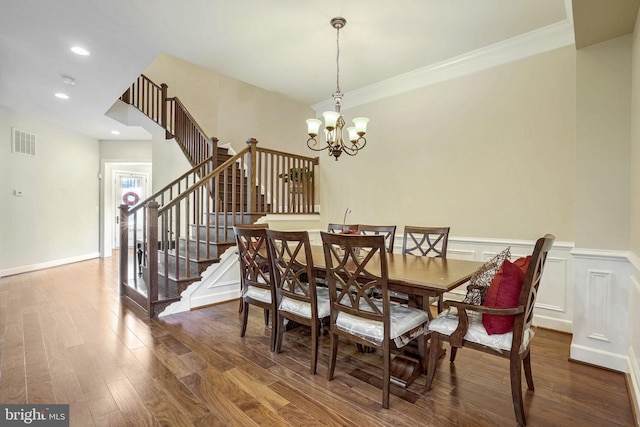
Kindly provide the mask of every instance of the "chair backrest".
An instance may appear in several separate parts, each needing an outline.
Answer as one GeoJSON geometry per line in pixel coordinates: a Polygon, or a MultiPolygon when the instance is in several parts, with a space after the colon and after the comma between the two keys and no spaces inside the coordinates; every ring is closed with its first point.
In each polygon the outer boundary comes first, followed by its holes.
{"type": "Polygon", "coordinates": [[[403,236],[403,246],[402,253],[420,256],[430,256],[446,258],[447,254],[448,239],[450,227],[427,227],[405,226],[403,236]]]}
{"type": "Polygon", "coordinates": [[[233,226],[238,250],[241,275],[242,293],[245,294],[249,286],[255,286],[260,288],[272,290],[271,279],[271,264],[268,256],[266,227],[253,227],[233,226]]]}
{"type": "Polygon", "coordinates": [[[383,322],[384,326],[385,336],[380,338],[388,338],[389,324],[389,312],[388,274],[385,241],[383,236],[370,236],[337,234],[321,232],[325,260],[326,274],[331,304],[331,316],[333,324],[338,313],[341,312],[366,319],[383,322]],[[379,294],[381,290],[382,299],[381,303],[374,296],[379,294]]]}
{"type": "Polygon", "coordinates": [[[358,231],[358,225],[356,224],[343,224],[329,223],[327,229],[328,232],[334,233],[353,234],[358,231]]]}
{"type": "Polygon", "coordinates": [[[525,307],[524,313],[515,317],[514,324],[514,331],[513,342],[522,342],[524,332],[529,329],[533,320],[533,312],[538,290],[544,269],[548,253],[554,242],[555,236],[547,233],[545,236],[538,239],[534,247],[524,279],[518,302],[519,306],[525,307]]]}
{"type": "Polygon", "coordinates": [[[303,302],[310,303],[312,307],[316,307],[316,284],[313,261],[308,231],[286,231],[266,230],[267,241],[272,267],[274,284],[278,291],[280,298],[284,296],[303,302]]]}
{"type": "Polygon", "coordinates": [[[384,226],[368,225],[358,224],[358,231],[363,235],[383,235],[385,239],[386,245],[386,249],[387,253],[393,253],[394,244],[395,238],[396,226],[384,226]]]}

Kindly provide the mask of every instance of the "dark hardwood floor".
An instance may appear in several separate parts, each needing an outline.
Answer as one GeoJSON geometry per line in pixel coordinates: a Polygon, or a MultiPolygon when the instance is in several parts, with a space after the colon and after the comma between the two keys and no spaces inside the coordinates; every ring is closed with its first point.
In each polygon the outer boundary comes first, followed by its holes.
{"type": "MultiPolygon", "coordinates": [[[[246,338],[239,338],[240,318],[235,301],[161,319],[146,320],[120,304],[116,283],[118,256],[105,260],[93,260],[0,279],[0,403],[69,403],[72,426],[136,426],[155,425],[178,426],[254,425],[443,426],[516,426],[511,400],[508,372],[508,361],[469,350],[460,350],[454,366],[442,358],[431,392],[423,393],[424,376],[405,390],[393,386],[389,410],[381,409],[381,390],[375,386],[381,373],[381,357],[377,354],[363,354],[347,343],[341,345],[334,381],[326,381],[328,338],[324,337],[316,376],[309,375],[309,332],[301,327],[286,333],[282,354],[269,353],[268,331],[264,326],[262,313],[252,308],[246,338]]],[[[528,426],[630,426],[634,423],[623,374],[568,361],[570,335],[539,329],[531,346],[535,392],[524,393],[528,426]]]]}

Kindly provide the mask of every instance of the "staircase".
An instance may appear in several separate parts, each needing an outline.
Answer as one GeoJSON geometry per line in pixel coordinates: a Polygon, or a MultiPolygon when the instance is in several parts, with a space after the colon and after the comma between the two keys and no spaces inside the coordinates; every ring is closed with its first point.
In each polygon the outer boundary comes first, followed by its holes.
{"type": "Polygon", "coordinates": [[[266,214],[315,214],[315,183],[313,178],[318,159],[258,147],[258,140],[248,139],[246,148],[234,155],[219,147],[217,138],[208,138],[177,97],[167,98],[167,84],[157,85],[143,75],[119,99],[136,108],[164,129],[168,139],[175,139],[193,168],[132,208],[124,204],[120,206],[120,285],[122,299],[131,303],[151,317],[156,316],[170,304],[180,299],[180,294],[192,283],[200,280],[202,272],[212,264],[217,263],[224,252],[236,244],[232,226],[239,224],[250,224],[266,214]]]}

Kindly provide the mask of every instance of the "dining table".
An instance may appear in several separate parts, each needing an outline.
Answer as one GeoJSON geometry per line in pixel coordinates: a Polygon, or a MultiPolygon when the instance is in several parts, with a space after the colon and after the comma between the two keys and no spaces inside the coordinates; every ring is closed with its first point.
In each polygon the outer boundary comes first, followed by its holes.
{"type": "MultiPolygon", "coordinates": [[[[406,293],[409,298],[408,305],[425,310],[431,320],[432,316],[429,304],[430,298],[439,297],[448,292],[467,282],[476,271],[482,266],[484,262],[447,258],[442,258],[388,253],[387,257],[388,279],[388,290],[406,293]]],[[[396,355],[391,362],[391,382],[402,387],[407,387],[423,373],[427,372],[427,366],[421,366],[420,359],[417,353],[417,346],[405,346],[404,351],[396,355]]],[[[314,268],[320,275],[324,275],[326,268],[323,247],[319,245],[311,245],[314,268]]]]}

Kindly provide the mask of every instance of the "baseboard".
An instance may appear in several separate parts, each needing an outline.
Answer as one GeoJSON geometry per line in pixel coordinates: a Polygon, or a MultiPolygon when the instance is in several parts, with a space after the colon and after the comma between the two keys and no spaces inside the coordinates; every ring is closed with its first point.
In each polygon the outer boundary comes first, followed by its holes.
{"type": "Polygon", "coordinates": [[[0,270],[0,277],[4,277],[19,274],[45,269],[73,263],[99,258],[100,254],[98,252],[74,257],[40,263],[2,270],[0,270]]]}
{"type": "Polygon", "coordinates": [[[570,346],[570,359],[590,364],[620,372],[627,372],[628,357],[624,357],[618,354],[604,351],[589,347],[573,344],[570,346]]]}
{"type": "Polygon", "coordinates": [[[573,330],[573,322],[569,320],[561,319],[542,315],[534,314],[534,320],[533,322],[536,326],[544,328],[567,333],[571,334],[573,330]]]}

